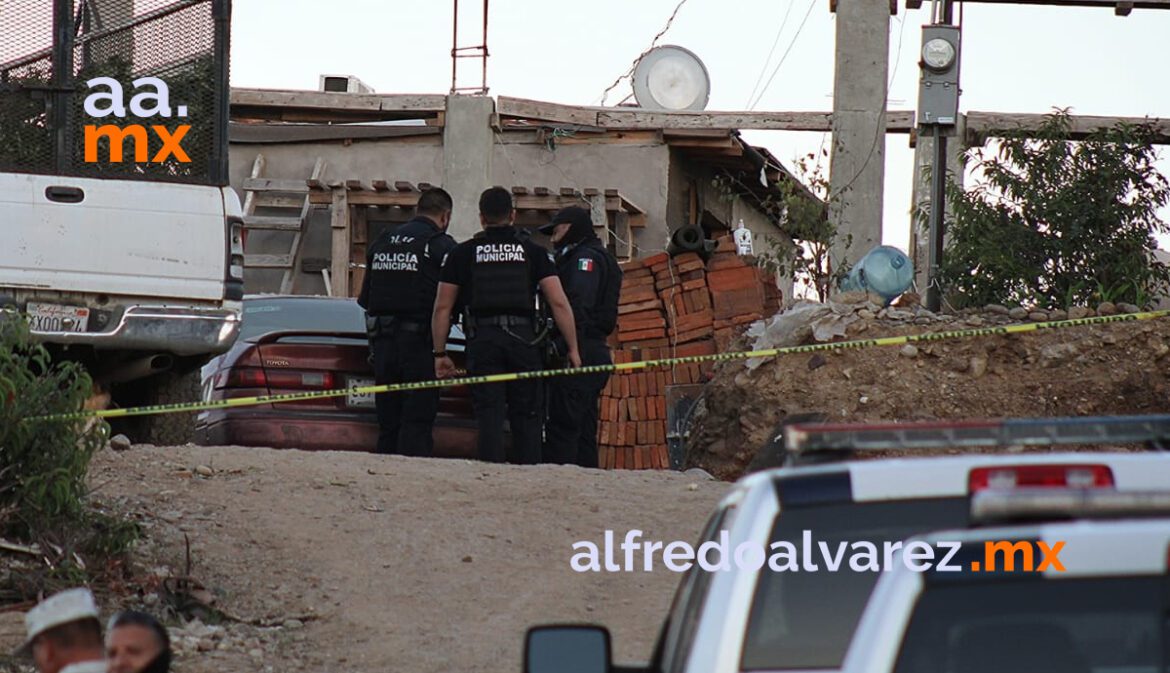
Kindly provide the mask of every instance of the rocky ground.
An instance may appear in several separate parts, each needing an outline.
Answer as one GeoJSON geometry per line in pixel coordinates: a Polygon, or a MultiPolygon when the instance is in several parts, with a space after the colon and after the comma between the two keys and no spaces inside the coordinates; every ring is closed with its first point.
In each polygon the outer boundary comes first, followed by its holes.
{"type": "MultiPolygon", "coordinates": [[[[523,637],[528,625],[552,621],[589,621],[610,626],[618,660],[646,660],[680,577],[660,565],[655,572],[577,573],[570,568],[574,541],[602,542],[606,530],[641,529],[647,539],[693,541],[727,485],[699,475],[670,472],[606,472],[563,466],[498,466],[469,461],[239,448],[134,446],[124,451],[101,451],[90,472],[96,501],[140,520],[146,537],[135,551],[134,581],[119,587],[102,587],[99,597],[107,613],[118,606],[142,606],[158,615],[186,599],[188,620],[172,618],[172,632],[179,654],[175,669],[182,672],[309,671],[519,672],[523,637]],[[191,566],[187,569],[186,544],[189,539],[191,566]]],[[[0,613],[0,654],[21,641],[21,612],[0,613]]],[[[0,565],[13,559],[0,551],[0,565]]]]}
{"type": "MultiPolygon", "coordinates": [[[[831,421],[903,421],[944,419],[1166,413],[1170,407],[1170,317],[1147,320],[1071,327],[911,344],[786,355],[762,361],[735,360],[720,364],[695,413],[686,465],[702,467],[723,480],[741,476],[786,416],[816,413],[831,421]]],[[[920,307],[913,296],[903,296],[904,305],[883,308],[868,301],[864,295],[847,295],[821,307],[806,307],[807,315],[794,326],[776,327],[765,337],[759,324],[732,348],[751,349],[1084,318],[1138,312],[1137,306],[1104,304],[1099,307],[1047,312],[991,306],[976,310],[935,314],[920,307]]]]}

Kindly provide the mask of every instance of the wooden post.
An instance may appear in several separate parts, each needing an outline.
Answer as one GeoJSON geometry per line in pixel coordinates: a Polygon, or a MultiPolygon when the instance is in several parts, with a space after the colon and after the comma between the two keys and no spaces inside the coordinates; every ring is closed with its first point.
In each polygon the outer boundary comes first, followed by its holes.
{"type": "Polygon", "coordinates": [[[350,216],[348,200],[348,191],[344,183],[333,185],[332,200],[331,227],[332,233],[331,266],[331,281],[330,296],[350,297],[349,278],[350,244],[350,216]]]}

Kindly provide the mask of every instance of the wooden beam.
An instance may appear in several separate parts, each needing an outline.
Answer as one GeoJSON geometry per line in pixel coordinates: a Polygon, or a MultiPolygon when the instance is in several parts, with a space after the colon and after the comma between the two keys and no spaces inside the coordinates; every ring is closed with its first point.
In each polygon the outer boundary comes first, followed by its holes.
{"type": "MultiPolygon", "coordinates": [[[[968,144],[981,144],[983,138],[999,136],[1009,131],[1036,131],[1045,123],[1046,115],[1035,113],[1006,113],[973,111],[966,113],[968,144]]],[[[1152,126],[1155,134],[1154,142],[1161,144],[1170,144],[1170,118],[1149,118],[1070,115],[1070,134],[1075,139],[1080,139],[1099,129],[1111,127],[1121,122],[1133,125],[1148,124],[1152,126]]]]}
{"type": "Polygon", "coordinates": [[[597,109],[551,103],[519,98],[500,96],[497,100],[497,113],[502,117],[506,116],[554,122],[571,125],[597,126],[597,109]]]}
{"type": "MultiPolygon", "coordinates": [[[[606,128],[659,129],[696,129],[700,128],[807,131],[819,131],[824,132],[832,130],[832,115],[828,112],[674,112],[652,111],[622,111],[612,109],[598,114],[598,124],[606,128]]],[[[908,133],[915,123],[913,111],[888,111],[886,121],[887,133],[908,133]]]]}
{"type": "MultiPolygon", "coordinates": [[[[1130,8],[1145,9],[1159,9],[1166,10],[1170,9],[1170,0],[1079,0],[964,0],[968,2],[975,2],[989,4],[1038,5],[1044,5],[1056,7],[1087,7],[1112,8],[1116,10],[1119,5],[1125,5],[1130,8]]],[[[922,0],[906,0],[906,9],[915,9],[922,5],[922,0]]]]}
{"type": "Polygon", "coordinates": [[[324,111],[378,112],[389,118],[425,114],[432,115],[445,111],[446,96],[439,94],[372,94],[323,92],[307,90],[289,90],[242,88],[231,88],[230,103],[234,115],[247,109],[290,109],[324,111]]]}
{"type": "Polygon", "coordinates": [[[400,192],[411,192],[416,191],[414,186],[412,183],[405,181],[396,181],[394,184],[395,189],[400,192]]]}
{"type": "Polygon", "coordinates": [[[379,192],[384,192],[389,191],[389,186],[387,180],[373,180],[372,183],[375,190],[379,192]]]}
{"type": "Polygon", "coordinates": [[[350,226],[350,210],[347,190],[343,188],[337,188],[332,191],[332,202],[331,225],[332,236],[331,257],[331,296],[349,297],[349,269],[351,237],[350,226]]]}

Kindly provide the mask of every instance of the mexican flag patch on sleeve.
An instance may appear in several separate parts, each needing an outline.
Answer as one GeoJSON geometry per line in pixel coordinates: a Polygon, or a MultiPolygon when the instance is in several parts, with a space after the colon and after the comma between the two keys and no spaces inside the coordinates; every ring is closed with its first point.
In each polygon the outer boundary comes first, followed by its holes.
{"type": "Polygon", "coordinates": [[[594,260],[587,258],[582,258],[578,260],[578,269],[581,271],[591,272],[594,268],[594,260]]]}

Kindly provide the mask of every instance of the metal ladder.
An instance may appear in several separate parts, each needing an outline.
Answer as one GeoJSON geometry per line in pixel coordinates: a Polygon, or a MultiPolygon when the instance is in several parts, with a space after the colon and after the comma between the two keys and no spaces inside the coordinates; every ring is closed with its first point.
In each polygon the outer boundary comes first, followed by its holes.
{"type": "Polygon", "coordinates": [[[309,196],[309,184],[321,182],[325,171],[325,161],[318,156],[309,180],[263,178],[267,158],[259,152],[253,163],[250,175],[243,182],[245,197],[243,205],[244,230],[271,230],[293,232],[288,254],[245,254],[245,267],[254,269],[275,268],[284,270],[280,287],[280,294],[289,294],[294,291],[303,253],[306,227],[311,208],[309,196]],[[272,215],[255,215],[256,208],[265,208],[285,212],[272,215]]]}

